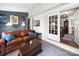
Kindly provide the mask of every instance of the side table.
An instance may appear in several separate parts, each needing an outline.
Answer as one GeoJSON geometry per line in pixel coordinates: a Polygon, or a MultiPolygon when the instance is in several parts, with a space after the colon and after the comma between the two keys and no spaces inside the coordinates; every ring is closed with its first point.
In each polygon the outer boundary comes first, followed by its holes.
{"type": "Polygon", "coordinates": [[[34,35],[35,38],[33,39],[38,39],[42,40],[42,33],[35,32],[34,35]]]}

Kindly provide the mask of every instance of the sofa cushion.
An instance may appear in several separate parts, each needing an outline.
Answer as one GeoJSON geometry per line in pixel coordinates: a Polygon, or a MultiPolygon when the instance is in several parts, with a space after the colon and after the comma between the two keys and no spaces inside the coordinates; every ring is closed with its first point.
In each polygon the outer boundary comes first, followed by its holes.
{"type": "Polygon", "coordinates": [[[27,35],[26,31],[24,30],[21,31],[21,36],[23,36],[27,35]]]}
{"type": "Polygon", "coordinates": [[[24,30],[27,32],[32,32],[32,30],[24,30]]]}
{"type": "Polygon", "coordinates": [[[24,30],[27,32],[31,32],[33,30],[24,30]]]}
{"type": "Polygon", "coordinates": [[[10,46],[14,45],[15,46],[20,44],[24,42],[22,38],[15,38],[11,41],[7,42],[7,45],[5,46],[10,46]]]}
{"type": "Polygon", "coordinates": [[[14,31],[13,34],[14,36],[19,37],[21,36],[21,30],[17,30],[19,31],[14,31]]]}
{"type": "Polygon", "coordinates": [[[21,36],[28,36],[28,32],[31,32],[33,30],[22,30],[21,32],[21,36]]]}
{"type": "Polygon", "coordinates": [[[31,39],[31,37],[29,36],[24,36],[22,37],[24,41],[27,41],[31,39]]]}

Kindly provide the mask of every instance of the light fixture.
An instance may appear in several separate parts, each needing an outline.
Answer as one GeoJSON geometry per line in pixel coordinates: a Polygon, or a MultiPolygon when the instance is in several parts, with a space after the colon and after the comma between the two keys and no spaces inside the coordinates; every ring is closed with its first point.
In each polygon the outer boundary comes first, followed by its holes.
{"type": "Polygon", "coordinates": [[[63,18],[67,18],[69,14],[68,12],[63,12],[65,13],[61,13],[61,17],[63,18]]]}
{"type": "Polygon", "coordinates": [[[13,23],[9,22],[5,25],[8,26],[10,32],[11,30],[12,32],[11,26],[13,25],[11,24],[13,23]]]}

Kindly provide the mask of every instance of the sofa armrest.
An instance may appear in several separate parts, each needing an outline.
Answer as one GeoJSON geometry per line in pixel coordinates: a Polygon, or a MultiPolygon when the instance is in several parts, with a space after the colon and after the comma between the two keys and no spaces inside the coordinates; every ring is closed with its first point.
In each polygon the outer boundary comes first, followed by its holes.
{"type": "Polygon", "coordinates": [[[5,41],[2,39],[0,39],[0,43],[1,49],[1,54],[2,56],[5,55],[5,41]]]}
{"type": "Polygon", "coordinates": [[[5,44],[5,41],[2,39],[0,39],[0,44],[5,44]]]}
{"type": "Polygon", "coordinates": [[[23,41],[23,39],[21,38],[14,38],[12,41],[8,42],[7,43],[8,47],[10,45],[18,45],[22,43],[23,41]]]}
{"type": "Polygon", "coordinates": [[[22,43],[23,41],[23,40],[20,36],[19,38],[15,38],[14,40],[15,42],[22,43]]]}

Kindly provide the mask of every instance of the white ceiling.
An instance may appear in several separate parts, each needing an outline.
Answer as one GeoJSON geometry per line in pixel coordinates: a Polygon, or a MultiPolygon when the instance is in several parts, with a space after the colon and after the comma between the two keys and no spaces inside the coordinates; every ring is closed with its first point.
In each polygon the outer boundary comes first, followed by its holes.
{"type": "Polygon", "coordinates": [[[52,7],[56,7],[62,3],[0,3],[0,10],[11,11],[26,12],[29,12],[35,9],[39,9],[40,12],[39,6],[40,7],[43,9],[47,7],[49,7],[47,8],[54,6],[52,7]]]}
{"type": "Polygon", "coordinates": [[[31,8],[35,8],[39,6],[40,5],[42,4],[40,3],[0,3],[0,10],[13,11],[25,12],[29,12],[28,11],[33,9],[31,8]]]}

